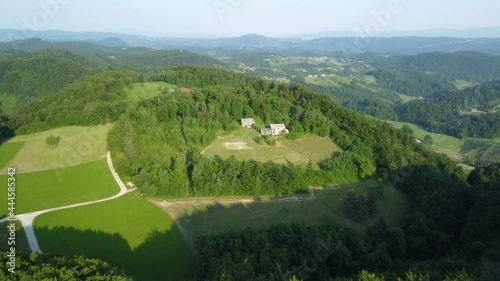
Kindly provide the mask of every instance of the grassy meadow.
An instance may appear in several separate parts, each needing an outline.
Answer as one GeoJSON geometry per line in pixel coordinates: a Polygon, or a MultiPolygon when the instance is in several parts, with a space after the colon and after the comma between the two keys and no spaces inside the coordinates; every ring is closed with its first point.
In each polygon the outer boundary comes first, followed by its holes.
{"type": "MultiPolygon", "coordinates": [[[[71,167],[54,170],[21,174],[16,174],[16,213],[18,214],[89,201],[109,197],[119,192],[119,188],[111,174],[106,160],[100,160],[94,162],[80,165],[75,167],[71,167]]],[[[0,192],[0,202],[7,202],[7,192],[0,192]]],[[[0,208],[0,217],[6,216],[7,212],[7,208],[0,208]]],[[[7,175],[0,175],[0,182],[7,182],[7,175]]]]}
{"type": "Polygon", "coordinates": [[[172,85],[164,82],[147,82],[143,83],[135,83],[131,89],[126,89],[127,96],[129,101],[135,103],[141,100],[146,99],[150,99],[157,96],[161,95],[164,91],[169,92],[172,90],[178,89],[176,85],[172,85]]]}
{"type": "MultiPolygon", "coordinates": [[[[13,146],[9,143],[19,143],[24,142],[24,146],[19,150],[13,159],[9,162],[9,166],[16,166],[18,173],[25,173],[49,170],[75,166],[82,164],[91,162],[105,158],[107,149],[106,138],[111,125],[105,126],[81,127],[76,126],[59,128],[30,135],[17,136],[2,145],[13,146]],[[50,146],[46,144],[46,138],[51,135],[60,136],[62,141],[56,146],[50,146]]],[[[0,174],[5,174],[7,170],[7,166],[0,169],[0,174]]]]}
{"type": "Polygon", "coordinates": [[[393,125],[397,128],[401,128],[405,125],[408,125],[414,132],[415,137],[423,140],[426,135],[430,135],[433,140],[432,148],[449,156],[452,160],[462,161],[467,158],[477,163],[484,161],[495,162],[500,162],[500,141],[496,139],[491,140],[487,139],[479,139],[469,138],[464,140],[442,134],[432,133],[424,130],[415,124],[391,121],[385,121],[393,125]]]}
{"type": "Polygon", "coordinates": [[[276,146],[270,146],[263,142],[259,144],[254,141],[253,138],[260,135],[256,130],[250,129],[240,129],[227,136],[221,136],[203,151],[204,156],[210,158],[217,156],[226,159],[232,156],[239,160],[247,160],[251,159],[256,161],[263,162],[272,161],[281,164],[286,164],[290,163],[298,165],[305,164],[311,160],[317,168],[317,163],[330,157],[332,153],[341,150],[331,139],[310,135],[300,139],[291,141],[283,137],[278,137],[276,146]]]}
{"type": "Polygon", "coordinates": [[[24,145],[24,142],[7,142],[9,143],[5,143],[0,146],[0,169],[4,168],[8,169],[7,164],[9,164],[15,156],[21,149],[24,145]]]}
{"type": "Polygon", "coordinates": [[[42,251],[70,256],[83,254],[88,257],[98,258],[111,263],[131,275],[137,276],[136,280],[164,280],[168,281],[186,280],[192,272],[192,255],[188,245],[174,221],[163,211],[136,193],[132,193],[116,200],[88,206],[60,211],[39,216],[35,221],[35,231],[42,251]]]}
{"type": "Polygon", "coordinates": [[[218,201],[190,200],[183,202],[154,201],[155,203],[176,218],[188,240],[192,243],[198,236],[224,232],[232,230],[242,230],[248,227],[259,229],[282,223],[305,223],[309,225],[318,225],[327,222],[334,222],[342,226],[352,228],[359,232],[363,233],[368,225],[372,224],[381,216],[391,225],[399,225],[410,208],[408,199],[404,194],[393,187],[385,186],[379,182],[371,180],[361,182],[352,183],[326,189],[315,189],[312,194],[297,197],[275,198],[250,198],[244,203],[236,203],[226,202],[222,199],[218,201]],[[378,217],[372,218],[362,223],[354,222],[343,213],[343,199],[347,192],[352,189],[358,194],[367,194],[369,189],[374,187],[383,188],[384,197],[379,203],[378,217]]]}

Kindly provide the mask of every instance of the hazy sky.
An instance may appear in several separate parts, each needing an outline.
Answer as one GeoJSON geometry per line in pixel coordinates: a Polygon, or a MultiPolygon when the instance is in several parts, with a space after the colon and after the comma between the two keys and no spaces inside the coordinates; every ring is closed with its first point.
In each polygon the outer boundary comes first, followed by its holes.
{"type": "Polygon", "coordinates": [[[269,36],[280,36],[313,33],[328,31],[367,31],[372,33],[395,30],[413,30],[450,28],[457,29],[496,26],[500,26],[500,0],[494,0],[306,0],[143,0],[139,1],[123,0],[3,0],[0,4],[0,28],[8,28],[53,29],[75,31],[105,31],[153,35],[237,36],[250,33],[257,33],[269,36]]]}

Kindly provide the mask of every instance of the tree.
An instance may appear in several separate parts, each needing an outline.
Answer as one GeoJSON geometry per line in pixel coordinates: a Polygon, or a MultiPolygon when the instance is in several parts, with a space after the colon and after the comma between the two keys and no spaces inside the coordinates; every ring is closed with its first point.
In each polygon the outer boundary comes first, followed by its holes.
{"type": "Polygon", "coordinates": [[[430,135],[426,135],[424,138],[424,144],[428,145],[432,145],[433,144],[433,140],[431,136],[430,135]]]}
{"type": "Polygon", "coordinates": [[[50,135],[50,136],[46,138],[46,144],[50,146],[52,146],[56,145],[56,137],[52,135],[50,135]]]}
{"type": "Polygon", "coordinates": [[[408,134],[413,135],[414,133],[414,131],[407,125],[405,125],[402,127],[402,131],[408,134]]]}
{"type": "Polygon", "coordinates": [[[61,137],[59,136],[50,135],[50,136],[46,138],[46,144],[50,146],[56,146],[60,143],[61,137]]]}

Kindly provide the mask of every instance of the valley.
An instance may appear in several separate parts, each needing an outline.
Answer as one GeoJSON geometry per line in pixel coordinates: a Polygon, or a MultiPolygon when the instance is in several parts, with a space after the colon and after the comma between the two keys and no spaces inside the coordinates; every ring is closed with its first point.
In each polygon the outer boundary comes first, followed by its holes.
{"type": "MultiPolygon", "coordinates": [[[[50,268],[55,279],[81,280],[102,274],[104,280],[303,280],[489,281],[488,276],[499,273],[494,269],[499,250],[498,229],[484,222],[498,220],[498,189],[500,153],[499,113],[494,110],[500,101],[499,64],[497,55],[466,51],[439,53],[348,53],[319,51],[325,46],[308,47],[309,52],[298,52],[312,42],[296,42],[298,49],[247,49],[227,43],[224,48],[196,46],[196,40],[179,50],[155,50],[137,46],[112,47],[86,42],[50,42],[30,38],[22,45],[27,51],[0,48],[0,182],[11,182],[8,168],[15,167],[16,250],[19,257],[18,270],[34,277],[39,266],[50,268]],[[245,128],[242,120],[250,118],[255,122],[245,128]],[[317,248],[324,250],[325,258],[318,258],[317,248]],[[53,259],[72,263],[55,263],[53,259]],[[404,274],[421,276],[413,279],[404,274]]],[[[0,208],[0,251],[11,251],[6,242],[11,234],[5,229],[9,208],[0,208]]],[[[0,279],[5,278],[7,261],[1,256],[0,279]]],[[[0,202],[8,203],[11,195],[0,192],[0,202]]],[[[262,40],[251,35],[244,40],[262,40]]],[[[385,39],[376,47],[387,46],[385,39]]]]}

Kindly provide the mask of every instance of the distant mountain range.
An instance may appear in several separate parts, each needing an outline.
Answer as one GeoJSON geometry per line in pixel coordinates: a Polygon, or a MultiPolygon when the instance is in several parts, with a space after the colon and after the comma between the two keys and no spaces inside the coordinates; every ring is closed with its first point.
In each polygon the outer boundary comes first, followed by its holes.
{"type": "MultiPolygon", "coordinates": [[[[460,29],[441,29],[423,30],[401,31],[384,31],[380,33],[379,37],[409,37],[407,36],[416,37],[442,37],[465,38],[500,38],[500,27],[488,27],[486,28],[460,29]]],[[[315,39],[325,37],[354,37],[365,36],[355,32],[346,31],[342,32],[336,31],[331,31],[329,32],[325,32],[310,34],[298,35],[297,37],[306,40],[315,39]]]]}
{"type": "MultiPolygon", "coordinates": [[[[40,41],[33,40],[29,38],[39,38],[48,44],[52,42],[81,42],[112,47],[143,47],[157,49],[184,49],[199,53],[214,55],[230,55],[236,52],[272,52],[284,55],[297,55],[302,54],[327,55],[334,52],[357,53],[373,52],[384,54],[405,54],[410,55],[429,52],[447,52],[470,51],[479,52],[494,55],[500,55],[500,38],[418,37],[407,36],[403,37],[357,37],[353,36],[335,37],[325,37],[310,39],[298,38],[271,38],[256,34],[251,34],[233,38],[205,39],[177,38],[163,38],[124,34],[91,32],[41,31],[18,30],[0,29],[0,42],[5,42],[2,48],[22,49],[34,43],[40,45],[40,41]]],[[[500,28],[479,29],[476,34],[496,33],[500,34],[500,28]]],[[[466,31],[456,31],[458,35],[474,34],[473,30],[466,31]]]]}

